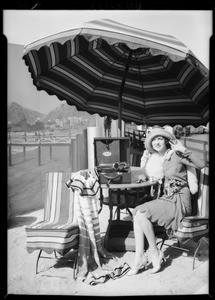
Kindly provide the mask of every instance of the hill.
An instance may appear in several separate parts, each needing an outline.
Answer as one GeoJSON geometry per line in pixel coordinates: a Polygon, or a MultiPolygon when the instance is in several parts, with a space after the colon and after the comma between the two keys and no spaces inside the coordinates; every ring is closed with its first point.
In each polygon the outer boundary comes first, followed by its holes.
{"type": "Polygon", "coordinates": [[[61,104],[52,110],[41,119],[44,123],[47,123],[49,119],[50,120],[53,122],[56,119],[68,119],[69,117],[73,117],[80,118],[89,126],[95,126],[96,116],[96,114],[92,115],[86,112],[82,111],[78,111],[75,106],[70,106],[66,103],[61,103],[61,104]]]}
{"type": "Polygon", "coordinates": [[[8,109],[8,121],[12,122],[10,123],[12,124],[16,124],[23,120],[24,119],[26,119],[27,123],[32,124],[36,122],[37,118],[38,118],[42,119],[44,116],[45,115],[41,113],[24,107],[15,102],[13,102],[9,104],[8,109]]]}
{"type": "Polygon", "coordinates": [[[56,119],[63,120],[68,120],[68,118],[73,118],[73,127],[81,127],[85,128],[88,126],[96,126],[96,121],[103,119],[96,114],[92,115],[88,113],[83,111],[78,111],[75,106],[70,106],[66,103],[61,103],[47,114],[43,114],[39,112],[26,108],[15,102],[11,102],[8,107],[8,121],[10,121],[12,125],[16,125],[25,119],[29,124],[34,124],[38,118],[43,122],[47,124],[49,120],[54,123],[56,119]]]}

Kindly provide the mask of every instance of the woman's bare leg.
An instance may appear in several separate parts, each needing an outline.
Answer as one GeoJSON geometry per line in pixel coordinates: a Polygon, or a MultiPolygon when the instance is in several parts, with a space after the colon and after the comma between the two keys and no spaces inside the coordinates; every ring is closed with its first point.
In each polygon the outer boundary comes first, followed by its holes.
{"type": "Polygon", "coordinates": [[[142,229],[142,227],[140,223],[139,218],[135,217],[138,215],[135,215],[133,224],[135,239],[135,258],[134,263],[131,270],[128,273],[128,275],[133,275],[137,274],[139,269],[141,265],[141,263],[147,262],[144,252],[144,233],[142,229]]]}
{"type": "Polygon", "coordinates": [[[134,226],[135,243],[135,261],[138,263],[144,255],[144,233],[142,229],[142,227],[139,221],[139,217],[138,219],[135,215],[134,220],[133,228],[134,226]]]}
{"type": "Polygon", "coordinates": [[[156,262],[159,261],[159,254],[156,243],[156,240],[152,223],[151,222],[147,217],[145,213],[140,213],[142,212],[137,211],[134,217],[134,223],[135,245],[135,258],[134,263],[132,268],[128,273],[128,275],[133,275],[137,274],[139,269],[141,265],[145,260],[145,266],[147,261],[144,254],[144,235],[146,236],[147,240],[148,240],[150,253],[152,260],[156,262]]]}
{"type": "Polygon", "coordinates": [[[160,250],[157,249],[156,240],[152,223],[151,222],[147,217],[145,213],[141,213],[138,211],[136,215],[140,225],[142,227],[142,231],[143,231],[148,241],[149,245],[149,247],[153,268],[151,271],[151,273],[157,273],[161,268],[161,264],[164,259],[165,261],[164,253],[160,250]]]}
{"type": "Polygon", "coordinates": [[[135,256],[134,263],[131,269],[128,273],[129,276],[137,274],[139,269],[145,265],[146,267],[147,261],[147,260],[144,253],[144,234],[140,223],[138,219],[135,214],[134,219],[134,227],[135,245],[135,256]]]}
{"type": "Polygon", "coordinates": [[[140,213],[142,212],[137,211],[136,216],[136,218],[138,222],[140,227],[141,227],[142,231],[145,235],[147,239],[149,244],[149,248],[151,256],[153,256],[157,254],[158,252],[154,230],[153,226],[151,222],[147,217],[145,213],[140,213]]]}

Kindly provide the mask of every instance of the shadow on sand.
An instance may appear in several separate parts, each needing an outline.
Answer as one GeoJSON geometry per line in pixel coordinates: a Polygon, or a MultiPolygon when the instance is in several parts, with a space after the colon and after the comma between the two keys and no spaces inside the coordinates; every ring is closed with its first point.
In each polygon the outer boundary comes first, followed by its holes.
{"type": "Polygon", "coordinates": [[[25,225],[29,225],[36,221],[37,219],[36,217],[28,216],[24,217],[26,216],[17,216],[8,220],[8,229],[12,229],[18,227],[24,226],[25,225]]]}

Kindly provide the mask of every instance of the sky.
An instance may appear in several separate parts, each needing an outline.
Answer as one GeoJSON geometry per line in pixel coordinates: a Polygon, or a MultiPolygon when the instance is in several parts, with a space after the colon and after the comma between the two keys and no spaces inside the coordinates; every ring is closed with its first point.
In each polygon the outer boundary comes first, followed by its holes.
{"type": "MultiPolygon", "coordinates": [[[[187,46],[204,65],[209,69],[209,52],[210,50],[209,41],[212,34],[212,10],[202,11],[204,10],[184,10],[182,11],[166,10],[111,10],[37,10],[3,10],[3,33],[6,37],[9,44],[15,44],[24,46],[43,37],[76,27],[82,23],[98,19],[111,19],[126,25],[135,27],[150,31],[171,35],[178,39],[187,46]]],[[[33,109],[38,108],[37,110],[43,113],[47,113],[52,108],[56,107],[60,102],[54,95],[51,99],[45,93],[36,91],[38,96],[28,98],[27,107],[33,109]],[[47,96],[46,103],[42,100],[47,96]]],[[[16,102],[21,101],[25,101],[22,95],[18,95],[18,89],[16,92],[17,97],[16,102]]],[[[28,83],[33,86],[29,73],[28,83]]],[[[10,101],[16,101],[11,98],[10,101]]],[[[10,70],[8,72],[10,76],[10,70]]]]}

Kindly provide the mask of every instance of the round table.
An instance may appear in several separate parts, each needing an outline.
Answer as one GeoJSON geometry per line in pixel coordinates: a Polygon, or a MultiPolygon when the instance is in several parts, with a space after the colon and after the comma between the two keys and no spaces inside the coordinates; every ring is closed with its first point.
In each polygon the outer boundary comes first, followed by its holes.
{"type": "Polygon", "coordinates": [[[125,207],[124,207],[129,213],[132,217],[132,214],[128,206],[129,193],[132,191],[136,195],[137,203],[139,202],[139,196],[141,191],[143,192],[145,188],[157,184],[157,181],[152,181],[146,180],[146,178],[143,173],[143,169],[140,167],[131,167],[132,177],[132,182],[130,183],[119,183],[121,184],[115,183],[107,183],[109,184],[104,183],[100,184],[101,189],[100,198],[101,203],[101,207],[100,212],[102,208],[103,203],[109,206],[110,213],[108,225],[105,236],[105,247],[107,250],[107,245],[110,231],[113,219],[113,207],[116,206],[117,216],[117,221],[120,221],[120,213],[120,209],[123,209],[120,206],[120,198],[123,194],[125,198],[125,207]],[[109,197],[103,197],[102,189],[108,189],[109,191],[109,197]],[[117,202],[115,205],[113,202],[113,193],[114,191],[117,195],[117,202]],[[141,179],[146,181],[136,182],[136,181],[141,179]],[[103,201],[106,200],[106,202],[103,201]]]}

